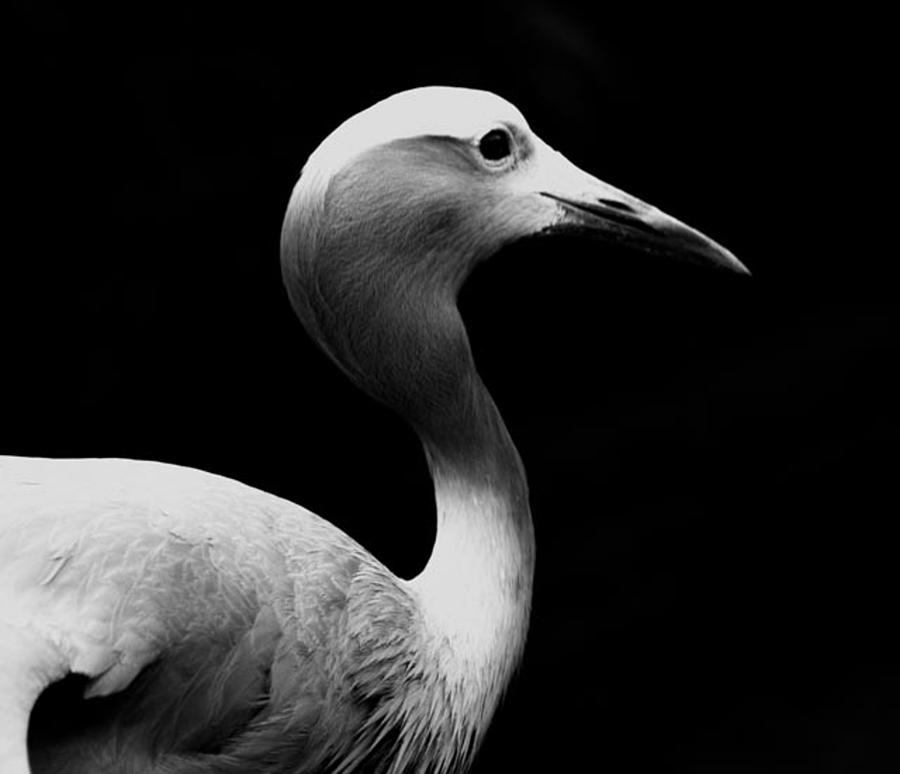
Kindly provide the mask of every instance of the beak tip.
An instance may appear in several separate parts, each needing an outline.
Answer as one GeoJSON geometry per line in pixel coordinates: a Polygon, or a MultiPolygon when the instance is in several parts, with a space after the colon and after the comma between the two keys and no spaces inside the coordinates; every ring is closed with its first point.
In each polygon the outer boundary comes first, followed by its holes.
{"type": "Polygon", "coordinates": [[[736,273],[747,276],[752,276],[751,271],[731,252],[723,249],[723,254],[724,260],[722,265],[736,273]]]}
{"type": "Polygon", "coordinates": [[[716,263],[718,263],[720,267],[731,271],[740,275],[751,275],[750,271],[742,262],[729,252],[725,252],[725,253],[715,257],[717,258],[716,263]]]}
{"type": "Polygon", "coordinates": [[[732,271],[737,274],[750,276],[751,272],[732,252],[702,233],[660,210],[598,180],[592,178],[586,183],[579,177],[581,184],[577,192],[564,193],[540,189],[538,193],[554,202],[556,214],[554,223],[542,233],[559,233],[567,229],[584,229],[597,234],[607,234],[610,241],[630,242],[637,248],[649,252],[678,257],[732,271]]]}

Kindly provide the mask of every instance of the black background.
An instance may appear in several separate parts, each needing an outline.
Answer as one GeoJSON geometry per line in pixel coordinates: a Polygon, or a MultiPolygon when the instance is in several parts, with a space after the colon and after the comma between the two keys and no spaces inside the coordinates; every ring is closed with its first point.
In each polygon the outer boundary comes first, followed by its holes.
{"type": "Polygon", "coordinates": [[[283,209],[304,159],[339,121],[398,89],[434,83],[488,88],[516,102],[537,133],[582,167],[679,217],[731,248],[755,272],[752,280],[660,262],[575,241],[514,245],[476,272],[460,299],[478,361],[529,469],[538,542],[536,590],[528,654],[475,767],[478,772],[530,770],[543,758],[559,771],[774,772],[895,771],[900,683],[897,634],[896,409],[893,202],[874,185],[890,175],[879,142],[880,66],[879,21],[751,7],[721,11],[529,2],[359,9],[347,4],[162,9],[158,4],[85,12],[69,4],[15,4],[4,28],[7,220],[0,283],[3,303],[0,452],[20,455],[147,457],[215,471],[296,500],[342,527],[404,577],[424,566],[434,532],[430,485],[416,440],[392,415],[355,391],[305,338],[281,287],[277,245],[283,209]]]}

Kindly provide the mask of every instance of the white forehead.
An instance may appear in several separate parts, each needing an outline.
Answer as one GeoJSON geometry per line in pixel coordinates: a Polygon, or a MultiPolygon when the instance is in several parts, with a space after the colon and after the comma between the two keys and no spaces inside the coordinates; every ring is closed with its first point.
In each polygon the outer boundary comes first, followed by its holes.
{"type": "Polygon", "coordinates": [[[509,102],[490,92],[463,88],[434,86],[418,88],[394,94],[346,120],[325,139],[309,158],[303,172],[333,173],[353,158],[366,150],[397,139],[428,135],[450,136],[465,139],[473,138],[497,123],[512,123],[527,132],[527,123],[519,110],[509,102]]]}

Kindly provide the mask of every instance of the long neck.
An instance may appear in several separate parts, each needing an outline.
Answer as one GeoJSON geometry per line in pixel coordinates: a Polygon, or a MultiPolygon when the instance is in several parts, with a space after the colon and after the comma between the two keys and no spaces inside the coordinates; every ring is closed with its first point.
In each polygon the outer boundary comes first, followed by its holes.
{"type": "Polygon", "coordinates": [[[368,318],[381,323],[389,344],[378,345],[379,331],[367,329],[368,350],[355,349],[357,358],[365,359],[376,351],[378,379],[367,381],[366,388],[398,411],[413,425],[423,444],[434,483],[438,520],[435,546],[424,571],[410,583],[419,596],[427,625],[441,648],[440,661],[446,678],[457,683],[480,711],[491,713],[522,652],[530,609],[535,548],[526,481],[523,465],[495,404],[476,371],[468,339],[453,296],[443,293],[423,294],[401,305],[388,303],[389,320],[374,314],[368,318]]]}
{"type": "Polygon", "coordinates": [[[486,722],[521,655],[529,616],[535,551],[526,480],[521,461],[495,405],[476,372],[466,332],[456,306],[456,292],[465,272],[442,274],[442,267],[456,265],[444,256],[428,256],[402,263],[370,250],[363,265],[348,262],[340,244],[320,248],[314,260],[302,260],[289,212],[283,256],[287,286],[299,315],[309,331],[356,384],[406,418],[420,435],[434,480],[438,520],[436,541],[428,565],[409,585],[419,599],[443,675],[486,722]]]}
{"type": "Polygon", "coordinates": [[[457,390],[415,423],[425,449],[434,482],[438,524],[435,544],[428,564],[410,585],[418,595],[432,644],[430,656],[451,695],[457,696],[455,709],[463,725],[471,728],[475,741],[484,732],[521,656],[526,636],[531,601],[535,546],[524,467],[492,399],[476,372],[466,345],[466,357],[455,360],[457,390]]]}
{"type": "Polygon", "coordinates": [[[535,548],[526,481],[521,461],[491,398],[473,371],[472,380],[466,385],[467,395],[459,410],[441,418],[442,436],[422,434],[434,481],[438,523],[436,540],[428,565],[412,583],[420,595],[430,626],[449,650],[446,666],[474,679],[476,691],[481,691],[490,711],[520,657],[525,638],[530,607],[535,554],[535,548]],[[459,438],[468,439],[468,444],[461,444],[459,438]]]}

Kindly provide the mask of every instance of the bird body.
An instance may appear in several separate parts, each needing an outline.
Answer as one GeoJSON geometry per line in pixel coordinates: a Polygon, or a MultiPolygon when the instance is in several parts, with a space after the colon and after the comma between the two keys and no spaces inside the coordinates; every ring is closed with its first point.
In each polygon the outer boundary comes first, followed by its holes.
{"type": "MultiPolygon", "coordinates": [[[[171,771],[245,772],[267,760],[275,771],[350,771],[367,758],[390,759],[387,749],[404,741],[404,766],[441,756],[426,749],[465,750],[474,742],[485,706],[449,703],[458,712],[446,713],[447,699],[475,678],[491,643],[475,642],[482,631],[469,606],[478,602],[477,584],[469,578],[465,605],[443,607],[451,621],[426,619],[422,596],[442,592],[444,577],[431,590],[398,578],[350,537],[306,509],[233,480],[189,468],[135,460],[57,460],[1,457],[0,462],[0,526],[12,538],[2,543],[4,623],[22,635],[21,643],[52,643],[38,660],[30,647],[22,649],[21,696],[70,671],[92,676],[85,698],[106,697],[112,725],[61,741],[32,755],[37,770],[120,771],[122,746],[148,770],[157,750],[216,749],[252,717],[252,729],[226,754],[170,756],[171,771]],[[468,662],[457,662],[446,638],[454,623],[470,645],[468,662]]],[[[6,710],[4,731],[24,721],[6,710]]],[[[440,570],[459,575],[459,563],[440,570]]],[[[471,534],[453,536],[467,547],[471,534]]]]}
{"type": "Polygon", "coordinates": [[[455,296],[473,266],[516,238],[576,230],[651,251],[682,255],[742,270],[735,257],[707,238],[638,200],[584,173],[534,135],[516,107],[488,92],[434,87],[395,94],[345,122],[312,154],[291,197],[282,232],[282,269],[289,296],[307,332],[356,385],[409,421],[422,442],[434,484],[438,527],[431,559],[417,578],[402,580],[331,523],[288,501],[210,473],[153,462],[0,458],[0,756],[6,773],[38,773],[130,772],[137,774],[298,774],[302,772],[448,774],[467,770],[523,651],[530,609],[535,548],[524,468],[494,403],[478,376],[455,296]],[[67,731],[26,735],[31,710],[44,688],[72,673],[84,676],[84,700],[67,731]]]}

